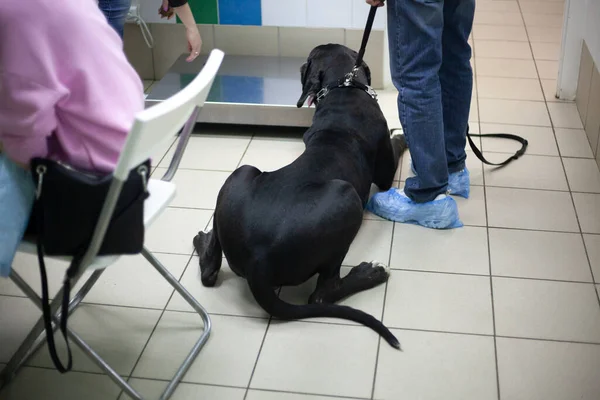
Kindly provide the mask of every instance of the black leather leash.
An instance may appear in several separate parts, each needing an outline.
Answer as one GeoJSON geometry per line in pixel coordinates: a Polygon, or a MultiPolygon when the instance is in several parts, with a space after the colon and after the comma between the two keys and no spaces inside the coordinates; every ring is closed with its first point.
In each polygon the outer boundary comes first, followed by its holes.
{"type": "MultiPolygon", "coordinates": [[[[479,160],[488,165],[501,167],[506,165],[524,155],[528,146],[528,141],[524,138],[517,135],[505,133],[485,134],[470,134],[468,126],[466,134],[470,146],[473,152],[479,160]],[[497,138],[513,140],[521,143],[521,147],[515,154],[504,161],[499,163],[493,163],[487,160],[483,155],[481,151],[475,144],[472,139],[472,137],[480,137],[497,138]]],[[[378,6],[371,6],[363,36],[361,46],[359,50],[356,62],[352,72],[354,75],[362,63],[367,44],[370,36],[376,13],[378,6]]]]}

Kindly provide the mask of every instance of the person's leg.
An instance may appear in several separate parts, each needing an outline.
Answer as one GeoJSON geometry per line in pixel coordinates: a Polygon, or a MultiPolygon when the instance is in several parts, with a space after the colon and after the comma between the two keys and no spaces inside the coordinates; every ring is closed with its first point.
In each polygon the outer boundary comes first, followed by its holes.
{"type": "Polygon", "coordinates": [[[106,17],[110,25],[116,30],[119,35],[123,38],[124,32],[124,26],[127,15],[131,5],[131,0],[99,0],[98,3],[99,7],[106,17]]]}
{"type": "Polygon", "coordinates": [[[392,80],[399,93],[398,99],[399,115],[408,143],[413,163],[418,175],[407,179],[404,192],[412,200],[419,203],[431,201],[447,190],[448,174],[444,140],[442,98],[438,72],[442,62],[442,34],[444,21],[443,8],[444,0],[388,0],[388,29],[392,80]]]}
{"type": "MultiPolygon", "coordinates": [[[[471,54],[471,48],[468,42],[468,38],[471,32],[475,13],[475,0],[444,0],[444,26],[442,38],[442,63],[439,74],[442,91],[444,128],[446,144],[446,154],[452,186],[460,186],[460,176],[468,173],[459,174],[465,169],[466,152],[465,154],[466,137],[473,87],[473,74],[470,62],[471,54]]],[[[464,183],[468,194],[468,175],[464,183]]]]}
{"type": "Polygon", "coordinates": [[[14,256],[27,226],[33,203],[35,196],[35,189],[30,172],[23,169],[12,162],[2,153],[0,153],[0,214],[2,217],[0,219],[0,277],[5,277],[9,275],[14,256]]]}

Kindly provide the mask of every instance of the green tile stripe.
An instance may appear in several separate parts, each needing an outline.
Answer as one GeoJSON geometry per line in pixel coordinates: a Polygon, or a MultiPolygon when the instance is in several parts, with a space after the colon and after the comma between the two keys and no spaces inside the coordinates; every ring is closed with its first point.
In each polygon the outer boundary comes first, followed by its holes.
{"type": "MultiPolygon", "coordinates": [[[[191,9],[197,24],[218,24],[218,0],[188,0],[191,9]]],[[[181,23],[180,19],[177,16],[177,23],[181,23]]]]}

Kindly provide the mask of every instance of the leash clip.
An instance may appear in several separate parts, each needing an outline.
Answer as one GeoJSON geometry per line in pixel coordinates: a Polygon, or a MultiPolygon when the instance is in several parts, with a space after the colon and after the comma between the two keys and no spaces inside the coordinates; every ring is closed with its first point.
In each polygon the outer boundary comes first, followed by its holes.
{"type": "Polygon", "coordinates": [[[328,94],[329,90],[326,86],[325,88],[322,88],[317,94],[315,99],[317,104],[328,94]]]}

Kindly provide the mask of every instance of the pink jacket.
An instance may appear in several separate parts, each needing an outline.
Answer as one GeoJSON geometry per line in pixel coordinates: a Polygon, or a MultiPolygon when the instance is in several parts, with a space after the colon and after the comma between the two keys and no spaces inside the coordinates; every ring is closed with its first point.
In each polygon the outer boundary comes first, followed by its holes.
{"type": "Polygon", "coordinates": [[[42,0],[8,1],[0,0],[0,142],[9,158],[26,165],[34,157],[41,156],[63,161],[75,167],[88,170],[107,172],[113,170],[136,113],[143,109],[144,103],[142,82],[127,60],[122,49],[122,41],[109,25],[94,0],[42,0]]]}

